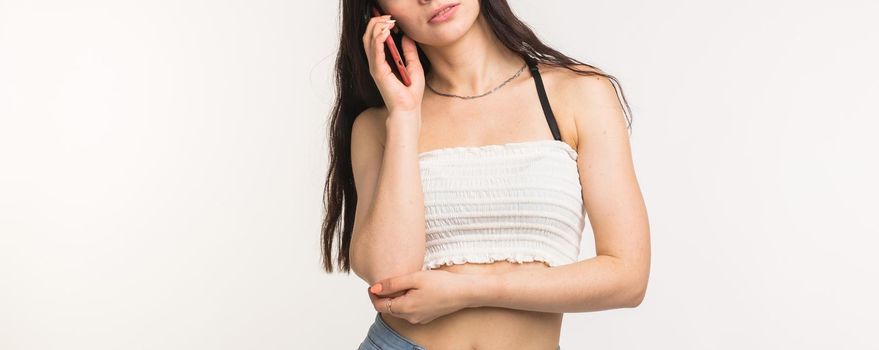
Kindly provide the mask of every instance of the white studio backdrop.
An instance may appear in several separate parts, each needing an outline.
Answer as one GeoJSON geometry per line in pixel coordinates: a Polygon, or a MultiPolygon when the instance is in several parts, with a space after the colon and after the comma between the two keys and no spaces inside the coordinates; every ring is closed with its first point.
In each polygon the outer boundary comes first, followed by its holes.
{"type": "MultiPolygon", "coordinates": [[[[332,70],[338,42],[338,1],[0,1],[0,349],[355,349],[375,316],[363,281],[352,274],[327,275],[320,270],[318,245],[327,157],[326,123],[333,100],[332,70]]],[[[877,236],[879,78],[878,5],[873,1],[510,1],[515,11],[552,47],[619,77],[633,110],[632,152],[650,217],[653,258],[648,294],[639,308],[564,315],[562,349],[879,349],[874,330],[879,322],[877,236]]],[[[586,228],[581,259],[594,255],[591,229],[586,228]]]]}

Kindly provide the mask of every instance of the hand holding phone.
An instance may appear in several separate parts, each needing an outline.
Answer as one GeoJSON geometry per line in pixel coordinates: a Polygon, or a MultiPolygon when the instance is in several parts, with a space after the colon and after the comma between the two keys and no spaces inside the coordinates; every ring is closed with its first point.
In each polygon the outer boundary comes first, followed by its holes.
{"type": "Polygon", "coordinates": [[[388,110],[392,112],[402,112],[406,114],[419,114],[425,87],[424,78],[424,72],[421,64],[417,45],[415,41],[396,27],[396,23],[390,23],[391,30],[387,31],[383,30],[386,26],[385,22],[390,16],[382,15],[382,10],[372,4],[368,4],[363,9],[363,18],[366,23],[365,30],[363,34],[363,44],[369,66],[369,70],[388,110]]]}
{"type": "MultiPolygon", "coordinates": [[[[389,63],[394,71],[395,75],[402,81],[405,86],[411,86],[411,79],[404,63],[403,64],[403,59],[398,49],[392,34],[385,39],[385,45],[386,51],[389,51],[390,55],[386,55],[386,57],[391,59],[392,63],[389,63]]],[[[382,16],[384,15],[378,6],[373,5],[372,10],[373,16],[382,16]]],[[[394,26],[394,33],[399,32],[398,28],[394,26]]]]}

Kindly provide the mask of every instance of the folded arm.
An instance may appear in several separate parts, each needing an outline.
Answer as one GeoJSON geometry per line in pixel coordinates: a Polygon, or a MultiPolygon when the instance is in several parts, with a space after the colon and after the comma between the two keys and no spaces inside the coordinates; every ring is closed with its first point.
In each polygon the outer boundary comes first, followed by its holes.
{"type": "Polygon", "coordinates": [[[544,269],[521,269],[481,279],[468,297],[469,306],[490,306],[549,312],[582,312],[624,307],[636,307],[643,300],[647,285],[650,262],[650,244],[647,212],[635,173],[623,111],[615,90],[608,79],[601,77],[579,76],[559,84],[565,110],[573,111],[575,121],[579,171],[584,205],[594,234],[596,253],[595,257],[570,264],[544,269]]]}

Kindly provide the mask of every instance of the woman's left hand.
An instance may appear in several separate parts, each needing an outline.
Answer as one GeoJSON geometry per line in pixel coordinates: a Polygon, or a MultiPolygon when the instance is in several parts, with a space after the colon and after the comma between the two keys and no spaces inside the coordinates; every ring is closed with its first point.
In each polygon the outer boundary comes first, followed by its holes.
{"type": "Polygon", "coordinates": [[[474,275],[454,273],[443,270],[424,270],[379,281],[368,289],[368,293],[376,311],[383,313],[388,313],[387,306],[388,300],[392,298],[391,315],[404,319],[413,324],[425,324],[437,318],[470,306],[471,300],[470,296],[476,287],[474,275]]]}

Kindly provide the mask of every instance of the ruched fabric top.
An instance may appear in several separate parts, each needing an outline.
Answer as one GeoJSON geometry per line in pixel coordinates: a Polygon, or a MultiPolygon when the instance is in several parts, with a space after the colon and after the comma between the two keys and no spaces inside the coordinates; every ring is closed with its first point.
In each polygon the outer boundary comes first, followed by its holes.
{"type": "Polygon", "coordinates": [[[585,214],[577,164],[577,153],[569,144],[557,139],[509,143],[497,145],[450,147],[426,151],[419,154],[420,172],[425,203],[426,227],[426,250],[422,270],[429,270],[440,266],[467,263],[489,263],[502,260],[518,263],[540,261],[552,267],[577,262],[580,250],[580,243],[585,223],[585,214]]]}

